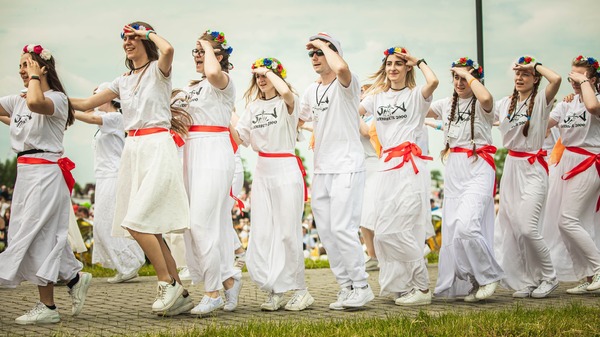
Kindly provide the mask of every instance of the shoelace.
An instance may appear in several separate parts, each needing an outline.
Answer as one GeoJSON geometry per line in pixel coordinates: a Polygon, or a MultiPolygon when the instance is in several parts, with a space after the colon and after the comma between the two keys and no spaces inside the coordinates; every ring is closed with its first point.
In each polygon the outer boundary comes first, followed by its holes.
{"type": "Polygon", "coordinates": [[[157,296],[155,300],[162,300],[165,298],[166,294],[167,286],[165,285],[158,285],[157,292],[157,296]]]}
{"type": "Polygon", "coordinates": [[[290,304],[294,304],[300,300],[300,298],[304,295],[302,294],[295,294],[292,298],[290,302],[290,304]]]}
{"type": "Polygon", "coordinates": [[[583,289],[587,290],[587,286],[588,287],[590,283],[588,282],[586,282],[576,287],[579,289],[583,289]]]}
{"type": "Polygon", "coordinates": [[[28,313],[27,311],[27,316],[34,316],[43,311],[46,307],[43,303],[39,302],[38,302],[34,308],[32,308],[28,313]]]}

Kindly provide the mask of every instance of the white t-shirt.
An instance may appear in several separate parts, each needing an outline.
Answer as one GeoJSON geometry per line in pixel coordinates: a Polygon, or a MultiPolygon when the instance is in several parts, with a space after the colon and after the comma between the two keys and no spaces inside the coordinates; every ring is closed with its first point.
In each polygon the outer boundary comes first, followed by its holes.
{"type": "Polygon", "coordinates": [[[552,102],[547,103],[544,90],[540,90],[536,95],[530,121],[527,138],[523,134],[523,127],[527,120],[527,112],[529,108],[529,98],[522,102],[517,102],[515,109],[510,117],[507,116],[511,101],[511,97],[506,97],[497,102],[496,107],[496,113],[500,122],[499,128],[503,138],[503,146],[508,149],[516,151],[527,152],[536,152],[541,149],[545,139],[549,115],[552,108],[552,102]]]}
{"type": "Polygon", "coordinates": [[[452,97],[446,98],[432,102],[430,109],[437,115],[436,119],[441,119],[444,124],[444,130],[445,142],[449,143],[451,148],[458,147],[472,149],[471,136],[471,119],[470,115],[472,106],[471,104],[475,104],[475,110],[474,141],[477,146],[492,145],[492,139],[491,130],[494,119],[494,111],[485,112],[478,101],[474,96],[466,99],[458,98],[454,119],[449,126],[449,121],[452,104],[452,97]]]}
{"type": "MultiPolygon", "coordinates": [[[[558,103],[550,115],[553,120],[557,121],[562,143],[568,147],[585,147],[600,148],[600,117],[590,114],[586,109],[584,103],[580,101],[580,96],[576,95],[571,103],[562,102],[558,103]]],[[[600,97],[600,94],[595,94],[597,99],[600,97]]]]}
{"type": "Polygon", "coordinates": [[[163,75],[158,66],[158,61],[152,61],[144,72],[128,75],[123,75],[115,79],[108,88],[120,97],[124,121],[123,120],[125,130],[133,130],[154,127],[159,127],[170,129],[171,125],[170,97],[172,89],[171,76],[167,77],[163,75]],[[138,85],[139,75],[143,75],[138,85]]]}
{"type": "Polygon", "coordinates": [[[27,106],[26,99],[16,95],[7,96],[0,98],[0,105],[7,111],[11,118],[10,125],[11,146],[14,152],[18,153],[23,151],[37,149],[62,155],[64,151],[63,142],[64,133],[68,116],[68,101],[67,97],[64,93],[51,90],[44,92],[44,96],[52,101],[54,106],[54,111],[53,115],[47,115],[31,112],[27,106]]]}
{"type": "Polygon", "coordinates": [[[365,97],[361,103],[368,115],[374,115],[376,122],[377,134],[384,150],[395,147],[407,141],[415,144],[418,137],[422,137],[422,128],[424,120],[432,101],[432,97],[425,99],[422,94],[422,86],[418,86],[412,89],[406,88],[400,91],[396,91],[389,89],[388,91],[365,97]]]}
{"type": "Polygon", "coordinates": [[[94,146],[95,150],[95,178],[101,178],[117,177],[121,155],[124,145],[125,134],[123,124],[123,117],[121,113],[117,112],[111,112],[97,111],[93,114],[101,117],[103,124],[99,126],[99,132],[96,134],[94,146]]]}
{"type": "Polygon", "coordinates": [[[296,139],[298,119],[299,99],[295,96],[294,105],[294,111],[290,115],[284,100],[279,95],[271,99],[267,100],[258,99],[250,103],[241,117],[236,127],[245,146],[251,145],[253,149],[258,152],[273,153],[289,153],[294,154],[296,139]]]}
{"type": "Polygon", "coordinates": [[[314,150],[314,174],[333,174],[359,172],[365,170],[364,161],[364,152],[360,141],[358,108],[360,92],[360,85],[357,77],[354,74],[347,89],[336,80],[327,85],[323,85],[316,83],[311,84],[306,90],[303,96],[299,118],[307,122],[313,121],[314,126],[315,145],[314,150]]]}
{"type": "Polygon", "coordinates": [[[188,111],[194,120],[194,125],[221,126],[228,127],[234,107],[235,99],[235,87],[230,78],[226,87],[222,90],[211,85],[208,80],[205,79],[198,83],[185,89],[190,95],[190,99],[188,111]]]}

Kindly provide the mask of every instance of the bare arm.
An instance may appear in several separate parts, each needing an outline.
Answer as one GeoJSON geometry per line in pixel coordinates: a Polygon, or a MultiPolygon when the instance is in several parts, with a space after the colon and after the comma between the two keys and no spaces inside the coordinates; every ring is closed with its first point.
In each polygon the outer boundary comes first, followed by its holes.
{"type": "Polygon", "coordinates": [[[161,37],[155,32],[150,33],[146,30],[136,29],[128,25],[124,27],[125,34],[130,35],[136,35],[140,39],[147,39],[155,43],[160,52],[158,62],[158,66],[164,76],[169,76],[171,72],[174,53],[174,49],[170,43],[165,39],[161,37]]]}
{"type": "Polygon", "coordinates": [[[109,89],[105,89],[98,93],[87,98],[70,98],[71,104],[75,110],[83,111],[87,111],[95,108],[105,103],[107,103],[118,97],[118,95],[109,89]]]}
{"type": "Polygon", "coordinates": [[[317,39],[309,42],[306,46],[308,50],[314,48],[322,50],[329,66],[336,75],[340,84],[347,88],[350,84],[352,79],[352,75],[348,65],[340,55],[329,47],[329,42],[322,41],[317,39]]]}
{"type": "MultiPolygon", "coordinates": [[[[8,116],[3,115],[1,116],[0,117],[0,122],[1,122],[7,125],[10,125],[10,117],[8,116]]],[[[4,110],[1,108],[0,106],[0,110],[4,110]]]]}
{"type": "Polygon", "coordinates": [[[89,124],[102,125],[103,123],[101,116],[97,116],[93,114],[93,111],[89,110],[91,111],[83,112],[79,111],[75,111],[75,115],[74,117],[78,120],[89,124]]]}
{"type": "Polygon", "coordinates": [[[545,87],[546,102],[551,103],[554,99],[560,87],[562,80],[561,76],[555,72],[548,68],[543,65],[537,64],[536,70],[545,78],[549,81],[549,84],[545,87]]]}
{"type": "Polygon", "coordinates": [[[27,66],[27,71],[30,78],[26,98],[27,105],[30,111],[40,114],[47,115],[54,115],[54,104],[52,100],[44,96],[42,86],[42,80],[40,80],[45,69],[45,67],[40,67],[38,63],[31,58],[26,58],[27,66]],[[37,80],[30,77],[37,76],[37,80]]]}
{"type": "Polygon", "coordinates": [[[550,128],[551,129],[557,125],[558,125],[558,122],[555,120],[551,118],[550,118],[548,122],[547,131],[548,132],[550,132],[550,128]]]}
{"type": "Polygon", "coordinates": [[[242,139],[240,138],[239,133],[231,123],[230,122],[229,128],[231,135],[234,141],[239,145],[243,143],[242,139]]]}
{"type": "Polygon", "coordinates": [[[273,85],[275,89],[283,99],[288,109],[290,116],[293,112],[295,99],[294,95],[285,81],[271,70],[265,67],[259,67],[252,70],[254,74],[265,76],[270,80],[273,85]]]}
{"type": "Polygon", "coordinates": [[[10,116],[8,112],[9,111],[6,111],[0,104],[0,116],[4,118],[5,117],[10,118],[10,116]]]}
{"type": "Polygon", "coordinates": [[[364,121],[362,118],[358,118],[360,119],[360,124],[359,129],[361,136],[365,137],[366,138],[370,138],[369,133],[369,127],[364,121]]]}
{"type": "MultiPolygon", "coordinates": [[[[438,87],[439,81],[436,76],[431,69],[425,62],[421,62],[418,67],[422,72],[426,80],[426,84],[422,87],[422,96],[426,99],[432,96],[433,92],[438,87]]],[[[393,54],[405,61],[406,66],[416,66],[419,60],[414,56],[407,53],[395,53],[393,54]]]]}
{"type": "Polygon", "coordinates": [[[494,104],[493,98],[491,94],[483,84],[476,78],[471,73],[476,70],[472,69],[470,71],[463,67],[453,67],[452,70],[455,74],[465,79],[473,92],[474,96],[476,97],[484,111],[491,112],[494,104]]]}
{"type": "Polygon", "coordinates": [[[220,63],[210,42],[205,40],[197,40],[203,50],[205,51],[204,60],[204,74],[211,85],[222,90],[226,88],[229,82],[229,78],[222,70],[220,63]]]}
{"type": "Polygon", "coordinates": [[[594,89],[594,83],[583,74],[572,72],[568,76],[572,79],[570,80],[580,83],[581,93],[581,97],[585,106],[587,111],[596,116],[600,116],[600,102],[599,102],[594,89]]]}

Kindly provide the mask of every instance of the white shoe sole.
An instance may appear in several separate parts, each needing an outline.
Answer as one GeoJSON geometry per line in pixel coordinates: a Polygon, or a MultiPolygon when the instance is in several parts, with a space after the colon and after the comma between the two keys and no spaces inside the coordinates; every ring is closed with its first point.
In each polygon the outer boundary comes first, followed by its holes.
{"type": "Polygon", "coordinates": [[[170,317],[182,314],[188,312],[190,312],[194,307],[193,301],[189,301],[191,302],[184,303],[182,306],[175,308],[172,307],[170,310],[164,312],[158,313],[157,313],[159,316],[170,317]]]}
{"type": "Polygon", "coordinates": [[[536,299],[543,298],[544,298],[551,294],[552,292],[558,288],[559,284],[557,283],[548,291],[544,293],[538,293],[532,292],[531,295],[532,298],[538,298],[536,299]]]}
{"type": "Polygon", "coordinates": [[[304,310],[314,303],[314,298],[311,296],[306,303],[298,307],[291,307],[293,306],[288,307],[286,304],[285,309],[285,310],[292,311],[300,311],[304,310]]]}
{"type": "Polygon", "coordinates": [[[152,312],[157,313],[164,312],[170,309],[175,303],[178,297],[182,295],[184,290],[183,286],[180,285],[178,288],[176,293],[171,302],[167,303],[164,308],[152,308],[152,312]]]}
{"type": "Polygon", "coordinates": [[[371,292],[365,299],[365,300],[360,303],[346,303],[342,302],[342,306],[345,308],[357,308],[362,307],[372,300],[374,299],[374,294],[371,292]]]}

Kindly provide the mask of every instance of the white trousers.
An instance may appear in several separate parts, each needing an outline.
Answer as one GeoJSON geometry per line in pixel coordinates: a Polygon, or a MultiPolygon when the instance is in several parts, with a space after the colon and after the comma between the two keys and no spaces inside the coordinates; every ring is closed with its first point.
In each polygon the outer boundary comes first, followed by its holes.
{"type": "Polygon", "coordinates": [[[257,163],[253,181],[252,198],[251,228],[246,260],[249,274],[261,290],[271,293],[282,293],[287,291],[306,288],[304,277],[304,257],[302,243],[302,221],[304,190],[303,178],[299,169],[296,158],[271,158],[259,157],[257,163]]]}
{"type": "Polygon", "coordinates": [[[351,286],[362,287],[366,285],[368,275],[365,271],[363,251],[358,234],[364,188],[365,175],[364,171],[360,172],[337,174],[315,174],[313,178],[311,205],[319,236],[327,253],[331,269],[338,283],[342,287],[351,286]]]}
{"type": "Polygon", "coordinates": [[[529,163],[527,158],[519,158],[509,155],[506,159],[500,189],[500,207],[498,215],[498,226],[494,229],[499,236],[495,249],[498,261],[507,275],[502,282],[504,286],[514,290],[539,286],[542,280],[552,280],[557,277],[550,256],[549,250],[541,234],[541,220],[547,195],[548,177],[547,172],[539,162],[529,163]]]}

